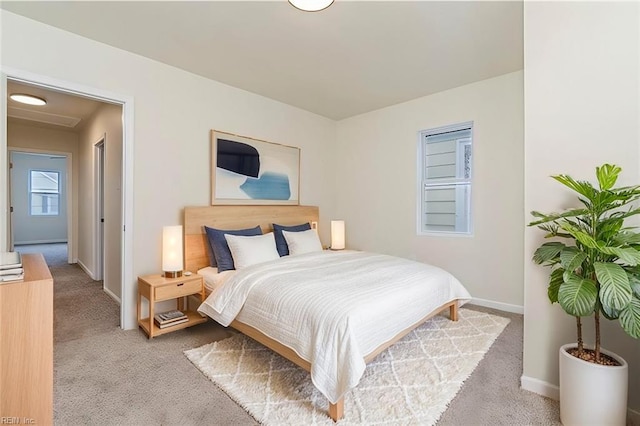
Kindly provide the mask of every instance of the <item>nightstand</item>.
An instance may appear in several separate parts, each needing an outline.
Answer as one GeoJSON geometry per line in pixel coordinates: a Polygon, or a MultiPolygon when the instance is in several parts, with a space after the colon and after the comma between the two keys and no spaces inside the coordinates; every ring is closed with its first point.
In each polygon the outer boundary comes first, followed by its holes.
{"type": "Polygon", "coordinates": [[[207,318],[201,316],[198,312],[190,310],[185,310],[185,303],[184,298],[191,295],[200,295],[200,300],[204,302],[205,296],[205,290],[202,276],[195,274],[174,278],[166,278],[159,274],[138,277],[137,316],[138,324],[147,334],[149,339],[161,335],[202,323],[207,321],[207,318]],[[177,309],[182,311],[188,316],[188,321],[177,325],[161,329],[154,322],[154,304],[159,301],[177,299],[177,309]],[[149,303],[149,317],[145,318],[141,318],[141,305],[142,297],[145,297],[149,303]]]}

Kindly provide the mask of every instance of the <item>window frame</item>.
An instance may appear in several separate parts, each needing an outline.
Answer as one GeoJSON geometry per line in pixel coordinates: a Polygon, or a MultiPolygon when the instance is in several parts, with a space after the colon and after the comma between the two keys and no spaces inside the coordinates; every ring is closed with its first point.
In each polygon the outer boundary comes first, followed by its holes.
{"type": "MultiPolygon", "coordinates": [[[[473,209],[474,163],[474,121],[468,121],[460,123],[422,130],[418,132],[417,153],[417,198],[416,221],[416,231],[418,236],[473,237],[474,233],[473,209]],[[459,149],[467,144],[471,147],[471,168],[469,178],[433,178],[427,185],[426,171],[426,138],[430,136],[462,130],[470,130],[470,136],[467,143],[458,144],[456,148],[456,157],[465,151],[459,149]],[[425,188],[428,185],[434,188],[440,187],[453,188],[459,184],[469,185],[468,206],[468,231],[460,231],[424,230],[425,210],[425,188]]],[[[461,167],[461,163],[456,162],[456,167],[461,167]]]]}
{"type": "Polygon", "coordinates": [[[28,210],[29,216],[40,217],[55,217],[60,216],[60,211],[61,207],[60,202],[62,193],[61,174],[60,170],[54,170],[46,169],[37,168],[33,169],[29,169],[28,186],[28,210]],[[57,174],[58,178],[57,187],[57,192],[34,191],[32,186],[33,174],[34,172],[49,173],[53,173],[57,174]],[[33,213],[33,195],[35,194],[39,195],[46,194],[54,194],[58,196],[58,208],[56,213],[33,213]]]}

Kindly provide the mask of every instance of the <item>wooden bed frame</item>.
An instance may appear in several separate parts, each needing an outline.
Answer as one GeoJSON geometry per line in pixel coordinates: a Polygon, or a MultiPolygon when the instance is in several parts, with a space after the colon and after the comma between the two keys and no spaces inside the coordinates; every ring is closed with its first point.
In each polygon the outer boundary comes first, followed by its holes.
{"type": "MultiPolygon", "coordinates": [[[[203,226],[207,226],[222,229],[239,229],[260,226],[263,232],[272,232],[272,222],[284,225],[294,225],[307,222],[319,222],[319,211],[317,206],[263,206],[231,205],[215,206],[186,207],[184,211],[185,269],[194,272],[209,265],[207,242],[203,226]]],[[[300,357],[291,349],[265,335],[258,330],[246,324],[234,320],[230,326],[274,351],[307,371],[311,370],[311,364],[300,357]]],[[[438,314],[448,309],[451,321],[458,321],[458,304],[456,300],[445,304],[437,308],[415,324],[401,332],[389,341],[381,345],[365,357],[365,363],[372,361],[375,357],[429,319],[438,314]]],[[[329,415],[335,422],[344,416],[344,397],[337,402],[329,404],[329,415]]]]}

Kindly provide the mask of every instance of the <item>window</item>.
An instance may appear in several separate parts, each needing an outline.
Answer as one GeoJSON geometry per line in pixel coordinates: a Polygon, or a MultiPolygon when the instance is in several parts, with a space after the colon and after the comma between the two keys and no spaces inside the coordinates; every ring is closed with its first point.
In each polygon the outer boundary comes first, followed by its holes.
{"type": "Polygon", "coordinates": [[[60,177],[60,173],[52,171],[31,170],[29,182],[30,212],[31,215],[59,215],[60,177]]]}
{"type": "Polygon", "coordinates": [[[418,175],[420,180],[418,233],[448,233],[471,234],[472,230],[471,198],[472,176],[472,122],[420,132],[419,155],[419,171],[418,175]]]}

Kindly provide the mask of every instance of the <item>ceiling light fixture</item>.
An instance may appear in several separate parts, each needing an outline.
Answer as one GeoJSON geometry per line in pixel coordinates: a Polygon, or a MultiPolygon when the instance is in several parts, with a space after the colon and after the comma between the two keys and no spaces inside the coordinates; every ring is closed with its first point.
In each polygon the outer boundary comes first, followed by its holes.
{"type": "Polygon", "coordinates": [[[25,94],[16,93],[10,95],[10,99],[14,101],[26,104],[40,106],[46,105],[47,101],[43,98],[31,95],[25,94]]]}
{"type": "Polygon", "coordinates": [[[315,12],[323,10],[329,7],[335,0],[288,0],[291,5],[296,8],[303,11],[311,12],[315,12]]]}

